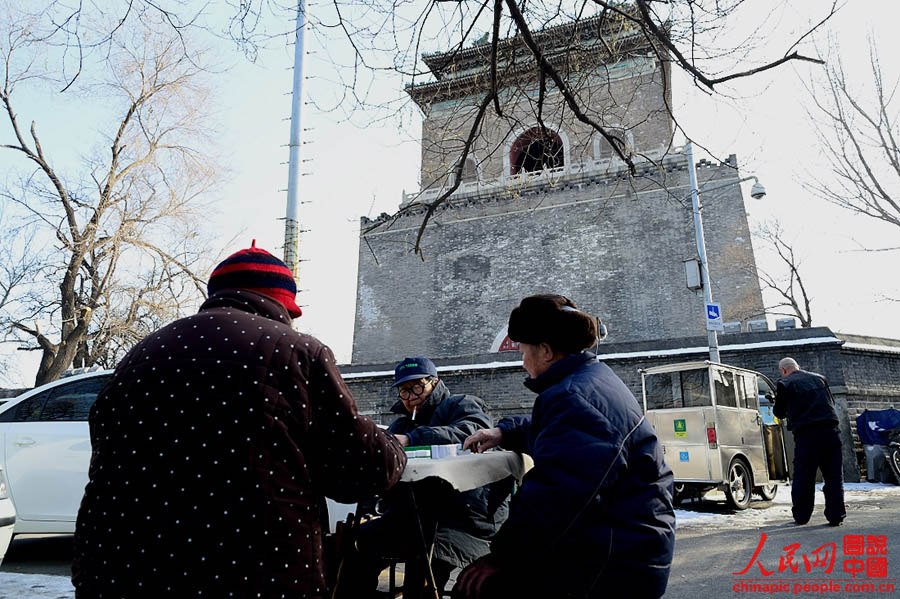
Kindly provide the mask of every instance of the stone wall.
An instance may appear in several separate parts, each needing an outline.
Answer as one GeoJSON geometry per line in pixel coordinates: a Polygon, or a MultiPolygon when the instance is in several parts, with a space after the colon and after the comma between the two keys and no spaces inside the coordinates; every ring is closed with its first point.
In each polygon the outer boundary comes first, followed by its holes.
{"type": "Polygon", "coordinates": [[[856,428],[856,419],[864,410],[880,410],[888,408],[900,408],[900,341],[849,335],[840,335],[845,341],[842,351],[842,365],[843,387],[839,389],[841,393],[846,399],[847,415],[854,444],[861,469],[865,468],[865,459],[856,428]]]}
{"type": "MultiPolygon", "coordinates": [[[[844,471],[846,480],[855,481],[864,475],[865,460],[856,432],[855,417],[865,409],[900,408],[900,341],[859,337],[834,333],[827,327],[724,335],[719,336],[723,362],[761,372],[774,383],[778,380],[777,362],[785,356],[794,357],[804,369],[821,373],[829,380],[838,408],[844,447],[844,471]]],[[[507,415],[529,415],[535,395],[522,385],[525,376],[518,353],[506,352],[436,360],[440,375],[452,392],[476,394],[487,402],[489,414],[496,420],[507,415]]],[[[601,357],[626,383],[639,400],[641,396],[640,369],[666,364],[707,359],[706,337],[689,338],[623,343],[605,343],[600,346],[601,357]]],[[[375,364],[359,364],[340,366],[362,412],[386,425],[394,418],[389,409],[397,399],[392,388],[394,362],[375,364]]]]}
{"type": "MultiPolygon", "coordinates": [[[[564,294],[608,324],[610,343],[697,335],[705,331],[701,293],[686,289],[683,261],[697,255],[685,158],[679,154],[666,159],[660,172],[650,164],[638,179],[627,179],[623,174],[579,178],[519,194],[474,194],[457,198],[433,216],[421,242],[425,260],[411,253],[423,214],[412,212],[390,224],[361,235],[353,363],[388,362],[399,353],[426,355],[436,358],[487,353],[505,326],[511,309],[526,295],[545,292],[564,294]]],[[[722,166],[703,162],[698,165],[699,186],[727,185],[704,196],[704,219],[714,299],[722,303],[725,320],[742,321],[758,316],[763,310],[742,194],[737,182],[735,157],[722,166]]],[[[364,220],[363,231],[372,224],[364,220]]]]}

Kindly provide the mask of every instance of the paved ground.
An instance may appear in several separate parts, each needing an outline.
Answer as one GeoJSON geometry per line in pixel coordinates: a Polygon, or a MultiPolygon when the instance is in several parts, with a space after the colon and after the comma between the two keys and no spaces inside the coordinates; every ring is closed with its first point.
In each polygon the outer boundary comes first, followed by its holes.
{"type": "MultiPolygon", "coordinates": [[[[809,525],[794,526],[790,513],[789,488],[782,488],[773,502],[754,502],[748,510],[736,513],[714,494],[701,502],[688,502],[677,511],[678,524],[675,558],[667,592],[666,599],[716,599],[720,597],[761,598],[774,596],[851,598],[899,596],[897,590],[889,590],[884,584],[900,591],[900,487],[887,485],[847,484],[848,519],[844,526],[836,528],[825,525],[821,504],[822,494],[817,492],[818,506],[809,525]],[[885,571],[881,577],[867,576],[865,571],[852,575],[844,566],[853,566],[857,557],[846,552],[877,537],[882,537],[885,554],[862,557],[884,557],[885,571]],[[817,548],[834,546],[834,561],[830,571],[825,572],[827,564],[815,566],[817,548]],[[749,564],[763,536],[765,540],[756,560],[745,573],[739,575],[749,564]],[[806,571],[804,555],[810,560],[810,572],[806,571]],[[793,558],[789,559],[789,550],[793,546],[793,558]]],[[[0,599],[73,599],[74,595],[69,579],[71,560],[71,537],[16,537],[0,569],[0,599]]],[[[387,574],[382,576],[382,585],[386,588],[387,574]]]]}
{"type": "Polygon", "coordinates": [[[730,509],[723,504],[707,502],[690,506],[702,525],[680,527],[677,534],[675,558],[666,599],[688,599],[730,597],[765,598],[776,596],[853,598],[898,596],[900,573],[900,486],[869,485],[866,492],[852,491],[847,493],[847,520],[842,527],[828,527],[822,512],[822,505],[818,505],[809,524],[802,526],[795,525],[790,514],[788,489],[782,489],[775,503],[754,503],[752,509],[729,515],[730,509]],[[849,571],[865,563],[868,558],[882,558],[886,568],[883,576],[868,576],[864,570],[855,574],[849,571]],[[880,536],[885,554],[869,555],[867,550],[879,547],[869,542],[880,536]],[[755,561],[751,561],[764,535],[765,539],[755,561]],[[858,549],[863,549],[864,556],[852,555],[858,549]],[[824,558],[822,565],[816,566],[816,557],[824,558]],[[809,571],[803,555],[809,559],[809,571]]]}
{"type": "Polygon", "coordinates": [[[15,537],[0,568],[0,573],[6,572],[28,574],[42,574],[54,576],[71,576],[72,550],[72,535],[25,535],[15,537]]]}

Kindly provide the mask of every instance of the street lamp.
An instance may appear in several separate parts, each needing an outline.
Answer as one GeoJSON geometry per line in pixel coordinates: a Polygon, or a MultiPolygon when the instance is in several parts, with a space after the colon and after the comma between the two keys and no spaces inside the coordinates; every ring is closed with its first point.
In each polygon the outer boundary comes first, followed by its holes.
{"type": "MultiPolygon", "coordinates": [[[[692,144],[689,140],[685,146],[687,157],[691,191],[692,206],[697,249],[700,265],[702,286],[704,293],[704,322],[707,322],[706,306],[712,302],[709,273],[701,211],[702,207],[699,196],[701,192],[697,186],[697,180],[692,151],[692,144]]],[[[756,181],[751,189],[751,198],[760,199],[766,195],[766,191],[755,176],[749,176],[735,181],[730,181],[723,184],[701,190],[705,192],[750,180],[756,181]]],[[[717,334],[717,330],[708,330],[708,339],[710,360],[714,362],[720,362],[720,358],[717,334]]]]}

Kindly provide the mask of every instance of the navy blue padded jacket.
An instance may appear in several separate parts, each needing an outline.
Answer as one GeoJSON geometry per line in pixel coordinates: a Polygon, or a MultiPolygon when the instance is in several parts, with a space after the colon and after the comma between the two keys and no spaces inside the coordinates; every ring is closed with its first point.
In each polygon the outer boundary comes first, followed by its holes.
{"type": "Polygon", "coordinates": [[[566,356],[535,379],[527,379],[524,384],[538,394],[530,417],[503,418],[498,425],[503,432],[502,447],[530,454],[535,462],[511,503],[509,517],[492,542],[492,554],[500,564],[534,576],[553,575],[555,585],[565,585],[565,595],[581,597],[617,596],[609,593],[627,593],[633,597],[661,597],[665,592],[674,550],[675,517],[672,500],[674,479],[671,469],[664,463],[662,448],[632,393],[613,371],[589,352],[566,356]]]}

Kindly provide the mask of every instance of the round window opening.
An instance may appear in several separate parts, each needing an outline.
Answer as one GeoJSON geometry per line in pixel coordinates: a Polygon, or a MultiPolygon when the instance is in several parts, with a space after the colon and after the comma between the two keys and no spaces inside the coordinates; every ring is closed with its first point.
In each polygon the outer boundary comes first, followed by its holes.
{"type": "Polygon", "coordinates": [[[533,172],[564,166],[563,142],[557,133],[548,129],[532,128],[519,136],[512,146],[510,152],[510,160],[512,175],[528,172],[533,172]]]}

